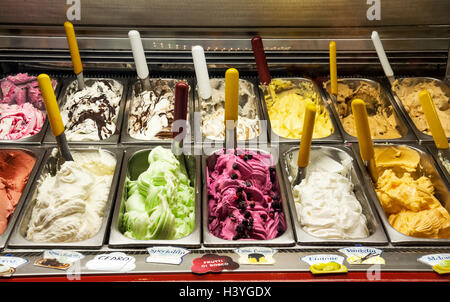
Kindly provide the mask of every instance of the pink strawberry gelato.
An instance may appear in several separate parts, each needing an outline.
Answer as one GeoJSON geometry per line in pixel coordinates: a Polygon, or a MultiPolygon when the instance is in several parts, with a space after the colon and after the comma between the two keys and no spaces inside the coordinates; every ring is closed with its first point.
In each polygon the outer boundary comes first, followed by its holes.
{"type": "Polygon", "coordinates": [[[208,166],[207,173],[208,211],[208,224],[209,230],[214,236],[228,240],[268,240],[278,237],[286,231],[286,219],[282,207],[282,200],[275,170],[273,166],[273,160],[271,154],[263,154],[252,151],[238,150],[236,155],[229,149],[225,155],[223,150],[213,155],[217,157],[214,167],[208,166]]]}
{"type": "MultiPolygon", "coordinates": [[[[23,138],[32,136],[40,132],[43,126],[45,119],[45,106],[41,95],[36,77],[30,76],[26,73],[20,73],[14,76],[9,76],[0,80],[0,140],[17,140],[23,138]]],[[[57,83],[54,79],[51,81],[54,89],[57,83]]]]}

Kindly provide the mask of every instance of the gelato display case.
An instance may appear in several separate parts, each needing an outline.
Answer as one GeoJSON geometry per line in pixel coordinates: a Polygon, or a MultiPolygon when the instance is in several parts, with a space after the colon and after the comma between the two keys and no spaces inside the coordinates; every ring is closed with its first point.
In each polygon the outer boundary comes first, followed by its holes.
{"type": "Polygon", "coordinates": [[[0,14],[0,281],[67,281],[74,268],[81,281],[371,281],[373,269],[381,281],[450,281],[450,187],[448,150],[437,150],[417,95],[422,90],[429,89],[444,130],[448,138],[450,111],[450,2],[409,0],[407,10],[403,0],[383,1],[379,7],[363,1],[276,1],[231,0],[219,4],[204,0],[185,1],[106,1],[4,0],[0,14]],[[365,100],[380,177],[374,184],[361,157],[351,104],[354,99],[365,100]],[[73,161],[62,158],[36,79],[39,74],[50,75],[73,161]],[[313,103],[316,112],[308,165],[303,167],[297,162],[307,107],[313,103]],[[191,49],[199,44],[204,50],[211,95],[202,98],[191,49]],[[254,36],[262,37],[270,82],[261,80],[251,41],[254,36]],[[177,83],[186,85],[186,134],[181,142],[173,138],[182,98],[177,83]],[[236,146],[225,145],[231,134],[224,122],[233,99],[236,103],[236,146]],[[81,64],[75,63],[64,28],[66,20],[74,25],[81,64]],[[329,44],[333,41],[337,44],[337,94],[332,93],[329,44]],[[379,33],[392,74],[382,65],[371,37],[373,30],[379,33]],[[331,258],[347,270],[317,273],[316,260],[331,258]],[[139,30],[144,64],[132,49],[128,31],[139,30]],[[226,70],[238,69],[237,94],[227,91],[226,70]],[[221,263],[220,269],[203,270],[199,264],[221,263]],[[443,259],[442,263],[431,265],[433,259],[443,259]],[[21,265],[8,267],[13,259],[21,265]],[[302,181],[294,184],[297,175],[302,175],[302,181]]]}

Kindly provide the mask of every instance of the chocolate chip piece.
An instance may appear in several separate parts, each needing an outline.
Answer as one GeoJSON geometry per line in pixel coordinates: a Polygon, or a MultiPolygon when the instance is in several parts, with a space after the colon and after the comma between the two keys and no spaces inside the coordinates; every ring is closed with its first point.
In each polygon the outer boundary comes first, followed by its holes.
{"type": "Polygon", "coordinates": [[[236,173],[233,173],[233,175],[232,173],[230,177],[232,177],[230,178],[234,180],[238,178],[238,175],[236,173]]]}
{"type": "Polygon", "coordinates": [[[253,208],[255,207],[255,201],[251,200],[249,203],[250,207],[253,208]]]}
{"type": "Polygon", "coordinates": [[[234,163],[233,166],[232,166],[235,171],[238,167],[238,164],[236,163],[234,163]]]}
{"type": "Polygon", "coordinates": [[[275,168],[274,167],[270,167],[269,169],[270,173],[274,173],[275,172],[275,168]]]}
{"type": "Polygon", "coordinates": [[[251,187],[251,185],[252,185],[250,181],[246,181],[245,184],[247,187],[251,187]]]}
{"type": "Polygon", "coordinates": [[[238,235],[237,233],[233,238],[233,240],[238,240],[240,237],[239,233],[238,235]]]}
{"type": "Polygon", "coordinates": [[[244,192],[243,191],[244,188],[242,187],[238,187],[236,190],[237,194],[238,193],[244,192]]]}
{"type": "Polygon", "coordinates": [[[247,156],[250,161],[253,157],[253,155],[252,154],[248,154],[247,156]]]}
{"type": "Polygon", "coordinates": [[[245,212],[244,216],[247,220],[249,218],[254,219],[252,218],[251,218],[251,214],[248,210],[247,212],[245,212]]]}
{"type": "Polygon", "coordinates": [[[244,161],[247,161],[248,160],[248,156],[246,154],[243,158],[244,161]]]}
{"type": "Polygon", "coordinates": [[[242,223],[243,225],[248,226],[249,225],[249,221],[245,219],[242,221],[242,223]]]}

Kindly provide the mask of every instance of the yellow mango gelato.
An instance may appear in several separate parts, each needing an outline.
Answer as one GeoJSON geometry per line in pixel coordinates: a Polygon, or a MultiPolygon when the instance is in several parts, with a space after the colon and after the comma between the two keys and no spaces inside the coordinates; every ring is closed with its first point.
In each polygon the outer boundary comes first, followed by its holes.
{"type": "Polygon", "coordinates": [[[425,238],[450,238],[450,215],[440,202],[434,195],[434,187],[430,179],[424,175],[418,176],[419,173],[420,155],[414,150],[405,146],[395,146],[390,147],[381,147],[375,148],[375,158],[379,175],[376,186],[376,192],[384,211],[388,217],[389,222],[393,228],[402,233],[409,236],[425,238]]]}
{"type": "Polygon", "coordinates": [[[303,122],[307,103],[315,103],[317,110],[313,135],[313,138],[323,138],[332,134],[334,130],[329,114],[322,102],[320,96],[314,89],[312,83],[306,82],[301,82],[298,86],[289,81],[278,79],[273,79],[269,85],[271,89],[275,92],[275,100],[273,100],[268,90],[264,96],[266,103],[272,129],[278,136],[287,138],[300,139],[302,135],[303,122]]]}

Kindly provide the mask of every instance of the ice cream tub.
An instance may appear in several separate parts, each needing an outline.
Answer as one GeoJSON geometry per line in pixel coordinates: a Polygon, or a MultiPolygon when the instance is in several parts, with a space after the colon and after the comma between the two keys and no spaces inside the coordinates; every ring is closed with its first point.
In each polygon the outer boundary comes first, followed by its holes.
{"type": "Polygon", "coordinates": [[[179,246],[193,248],[198,248],[201,244],[201,192],[200,156],[188,155],[174,155],[170,150],[170,146],[142,146],[126,148],[111,227],[110,226],[109,247],[114,248],[137,247],[145,247],[161,245],[179,246]],[[187,198],[179,198],[178,192],[188,192],[193,205],[189,203],[185,208],[187,198]],[[135,197],[145,191],[146,196],[139,200],[135,197]],[[148,188],[140,191],[145,183],[148,183],[148,188]],[[172,187],[177,193],[168,194],[172,187]],[[139,204],[147,204],[146,208],[140,208],[139,204]],[[145,174],[148,174],[150,180],[146,180],[145,174]],[[160,213],[156,218],[151,214],[160,213]],[[185,166],[186,173],[181,172],[185,166]],[[165,179],[158,183],[157,179],[165,179]],[[174,167],[180,164],[179,169],[174,167]]]}
{"type": "Polygon", "coordinates": [[[450,244],[450,217],[449,213],[450,207],[450,196],[448,188],[439,173],[436,163],[425,147],[415,144],[375,144],[375,157],[378,174],[377,184],[373,183],[368,171],[361,158],[358,144],[353,144],[352,147],[361,170],[367,192],[374,202],[376,208],[390,241],[394,245],[428,245],[433,246],[450,244]]]}
{"type": "MultiPolygon", "coordinates": [[[[0,235],[0,251],[4,248],[10,235],[14,228],[17,219],[27,197],[29,190],[33,184],[36,175],[45,152],[45,149],[32,147],[7,146],[3,146],[0,149],[0,154],[6,151],[25,153],[36,160],[35,161],[31,168],[27,168],[28,177],[25,175],[21,178],[28,178],[19,197],[18,197],[14,212],[7,217],[2,216],[5,214],[3,210],[1,212],[2,217],[0,217],[2,220],[6,218],[7,225],[2,227],[4,228],[0,235]]],[[[7,177],[3,173],[3,172],[15,174],[19,178],[18,172],[21,171],[18,167],[9,168],[6,163],[0,163],[1,183],[3,188],[2,191],[7,189],[3,182],[8,182],[7,177]]],[[[6,201],[2,200],[2,207],[4,206],[6,201]]],[[[9,192],[13,199],[15,196],[9,192]]]]}
{"type": "Polygon", "coordinates": [[[436,111],[447,136],[450,140],[450,123],[449,119],[450,113],[449,101],[450,97],[450,87],[445,81],[430,77],[401,77],[396,80],[391,87],[390,84],[386,83],[391,90],[395,101],[398,105],[404,117],[419,140],[420,143],[427,141],[433,141],[433,138],[419,101],[418,97],[418,93],[426,88],[429,91],[436,106],[436,111]]]}
{"type": "MultiPolygon", "coordinates": [[[[223,142],[225,137],[225,126],[224,122],[225,108],[225,78],[211,78],[210,80],[212,95],[209,100],[203,100],[199,95],[197,86],[194,93],[195,97],[195,109],[198,116],[198,121],[195,121],[196,128],[194,134],[195,143],[206,143],[223,142]]],[[[251,78],[239,78],[239,115],[237,129],[237,140],[250,144],[256,144],[259,142],[266,143],[268,138],[267,133],[267,123],[264,123],[264,114],[262,110],[260,98],[255,80],[251,78]]]]}
{"type": "Polygon", "coordinates": [[[64,162],[56,148],[47,148],[35,181],[30,189],[25,205],[18,218],[7,247],[14,248],[71,248],[96,249],[101,248],[105,240],[107,228],[116,191],[124,149],[108,147],[74,147],[70,149],[75,162],[64,162]]]}
{"type": "Polygon", "coordinates": [[[330,94],[330,82],[328,81],[323,83],[325,97],[331,105],[331,110],[334,115],[345,142],[357,142],[356,130],[353,117],[351,110],[351,101],[357,98],[362,99],[366,102],[370,128],[372,133],[372,139],[376,142],[415,142],[417,138],[409,127],[407,122],[402,119],[402,116],[392,97],[380,83],[374,80],[365,78],[343,78],[338,80],[338,93],[337,104],[330,94]]]}
{"type": "Polygon", "coordinates": [[[297,162],[299,148],[285,145],[281,147],[281,167],[298,244],[307,246],[316,245],[351,245],[355,244],[372,245],[387,245],[388,241],[379,218],[373,205],[363,188],[359,169],[350,148],[343,145],[315,145],[311,146],[310,164],[306,167],[305,176],[300,185],[295,187],[296,194],[292,182],[296,179],[298,167],[297,162]],[[327,173],[327,176],[321,173],[327,173]]]}
{"type": "Polygon", "coordinates": [[[315,102],[317,110],[313,135],[313,143],[341,143],[343,140],[329,105],[322,96],[320,90],[315,82],[306,78],[301,78],[293,77],[291,78],[280,78],[272,79],[270,86],[273,90],[277,102],[273,102],[269,87],[268,86],[264,92],[261,85],[259,89],[262,101],[261,102],[265,120],[267,121],[269,138],[271,143],[299,143],[302,130],[304,114],[307,102],[315,102]]]}
{"type": "MultiPolygon", "coordinates": [[[[96,144],[115,144],[119,142],[120,132],[122,124],[127,93],[128,79],[124,78],[104,77],[85,77],[86,88],[82,90],[78,90],[78,82],[72,78],[65,80],[59,99],[59,105],[61,114],[65,128],[65,134],[69,144],[89,145],[96,144]]],[[[44,143],[55,143],[55,139],[49,126],[44,139],[44,143]]]]}
{"type": "Polygon", "coordinates": [[[282,180],[277,150],[273,148],[258,149],[254,148],[238,149],[236,154],[230,149],[224,155],[224,149],[208,150],[202,157],[203,195],[203,244],[207,247],[265,246],[295,246],[295,239],[290,218],[288,201],[282,180]]]}
{"type": "MultiPolygon", "coordinates": [[[[9,75],[12,76],[24,75],[25,79],[24,81],[17,84],[19,86],[26,86],[22,89],[9,96],[11,101],[12,101],[10,105],[1,102],[3,98],[7,98],[6,93],[2,90],[14,89],[10,87],[5,87],[8,83],[6,82],[8,75],[3,76],[0,76],[0,84],[2,84],[2,89],[0,89],[0,120],[4,120],[2,118],[6,111],[8,116],[16,116],[15,120],[17,121],[17,113],[21,112],[24,113],[27,118],[27,128],[29,128],[32,123],[34,127],[33,133],[37,131],[37,127],[41,126],[41,129],[37,133],[20,138],[16,139],[0,139],[0,143],[5,144],[21,144],[40,145],[45,135],[48,126],[48,122],[44,103],[41,96],[37,97],[40,93],[37,83],[36,75],[28,74],[9,75]],[[5,107],[9,107],[21,106],[21,109],[17,108],[8,110],[5,107]],[[21,99],[19,102],[19,97],[24,97],[23,104],[21,99]],[[41,101],[34,103],[33,102],[36,98],[41,101]],[[29,80],[30,77],[34,77],[34,80],[29,80]],[[32,85],[34,87],[29,87],[28,85],[32,85]],[[17,101],[13,101],[14,98],[17,101]],[[43,123],[42,118],[44,118],[43,123]]],[[[52,76],[51,78],[54,83],[54,90],[57,98],[62,86],[62,79],[52,76]]],[[[7,130],[5,129],[2,121],[0,124],[0,133],[7,130]]],[[[10,128],[13,123],[6,122],[10,128]]],[[[20,133],[24,133],[21,130],[20,133]]]]}
{"type": "Polygon", "coordinates": [[[150,144],[152,145],[171,144],[173,135],[171,131],[174,117],[175,87],[178,82],[182,81],[187,83],[190,88],[188,99],[188,107],[187,118],[188,128],[186,132],[185,142],[192,139],[192,127],[194,107],[192,83],[192,79],[158,78],[151,78],[150,81],[152,89],[148,92],[142,91],[141,85],[140,81],[134,81],[128,91],[123,127],[121,133],[121,143],[128,145],[131,144],[150,144]]]}
{"type": "Polygon", "coordinates": [[[426,142],[422,144],[429,150],[429,154],[431,154],[435,160],[438,167],[439,167],[441,174],[442,178],[445,179],[447,184],[448,188],[450,188],[450,158],[447,157],[444,152],[439,152],[434,142],[426,142]]]}

